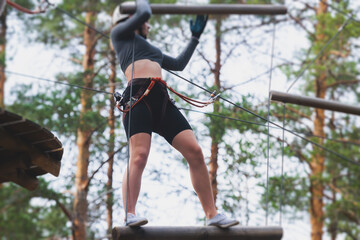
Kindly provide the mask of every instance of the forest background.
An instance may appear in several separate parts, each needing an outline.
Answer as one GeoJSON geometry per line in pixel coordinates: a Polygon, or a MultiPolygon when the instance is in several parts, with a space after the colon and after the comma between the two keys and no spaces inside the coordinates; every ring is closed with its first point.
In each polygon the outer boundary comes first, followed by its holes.
{"type": "MultiPolygon", "coordinates": [[[[328,99],[356,105],[359,101],[360,22],[359,18],[360,3],[355,1],[303,0],[293,1],[239,0],[235,1],[210,1],[209,3],[283,4],[288,7],[288,14],[283,16],[211,16],[200,43],[189,65],[180,75],[209,90],[217,90],[226,101],[220,100],[205,109],[196,109],[176,99],[193,127],[205,154],[218,210],[238,218],[242,225],[261,226],[266,225],[281,225],[284,229],[284,239],[360,239],[360,203],[359,134],[359,119],[354,116],[292,105],[271,104],[268,112],[268,99],[269,89],[328,99]],[[269,131],[265,121],[258,116],[272,121],[324,147],[319,148],[289,132],[285,132],[283,142],[283,130],[270,125],[269,131]],[[338,153],[340,157],[330,153],[329,149],[338,153]],[[239,106],[252,112],[242,111],[239,106]]],[[[119,112],[115,111],[112,95],[73,87],[75,85],[108,92],[121,91],[125,86],[124,77],[107,38],[111,28],[111,13],[119,1],[89,1],[68,0],[53,2],[57,5],[41,15],[26,15],[8,6],[1,17],[0,105],[51,130],[63,142],[64,152],[60,177],[56,178],[49,176],[42,178],[38,189],[31,192],[13,184],[3,184],[0,191],[0,239],[107,239],[113,226],[122,225],[124,216],[120,189],[123,171],[127,163],[127,145],[119,112]],[[74,18],[94,27],[106,35],[99,34],[74,18]]],[[[190,182],[186,161],[158,136],[154,135],[150,157],[143,178],[143,186],[137,209],[138,214],[148,217],[151,225],[204,225],[204,215],[190,182]]],[[[150,22],[152,26],[149,41],[175,57],[190,39],[189,20],[192,16],[162,16],[154,15],[150,22]]],[[[173,88],[197,98],[207,99],[209,94],[168,72],[164,72],[164,77],[173,88]]],[[[207,4],[207,1],[150,1],[156,3],[207,4]]],[[[31,9],[40,4],[36,1],[23,0],[15,2],[31,9]]]]}

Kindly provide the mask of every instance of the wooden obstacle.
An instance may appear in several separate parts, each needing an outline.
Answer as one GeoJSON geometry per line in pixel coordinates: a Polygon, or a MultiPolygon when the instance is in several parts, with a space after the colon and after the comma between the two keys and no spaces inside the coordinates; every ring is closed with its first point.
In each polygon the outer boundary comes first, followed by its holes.
{"type": "Polygon", "coordinates": [[[285,103],[290,103],[305,106],[324,109],[329,110],[346,113],[357,115],[360,115],[360,107],[344,104],[334,101],[325,100],[320,98],[307,97],[303,96],[290,94],[282,92],[275,91],[271,91],[270,94],[270,99],[273,101],[277,101],[285,103]]]}
{"type": "Polygon", "coordinates": [[[282,227],[253,227],[237,226],[225,229],[214,227],[181,226],[175,227],[163,226],[151,227],[153,226],[137,227],[138,228],[122,226],[124,227],[117,227],[113,228],[112,233],[113,240],[281,240],[283,233],[282,227]]]}
{"type": "MultiPolygon", "coordinates": [[[[259,4],[249,5],[251,4],[218,4],[196,5],[187,5],[165,4],[150,4],[151,9],[153,14],[191,14],[195,15],[200,14],[219,14],[223,15],[232,14],[241,14],[270,15],[287,14],[287,7],[281,5],[259,4]]],[[[136,5],[133,4],[123,3],[120,8],[121,13],[128,14],[134,13],[136,9],[136,5]]]]}
{"type": "Polygon", "coordinates": [[[27,120],[16,114],[4,110],[0,108],[0,183],[11,181],[21,186],[30,190],[34,190],[38,185],[38,181],[36,177],[44,174],[49,173],[55,176],[59,175],[63,150],[61,142],[48,130],[31,121],[27,120]]]}

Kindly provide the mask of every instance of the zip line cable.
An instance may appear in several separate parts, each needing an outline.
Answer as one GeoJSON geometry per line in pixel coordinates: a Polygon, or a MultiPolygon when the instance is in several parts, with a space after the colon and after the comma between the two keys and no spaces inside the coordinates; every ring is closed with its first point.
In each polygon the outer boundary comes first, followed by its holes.
{"type": "Polygon", "coordinates": [[[113,95],[113,93],[107,92],[108,91],[98,90],[93,88],[85,87],[74,84],[62,82],[63,81],[51,80],[46,78],[33,76],[31,75],[20,73],[7,70],[0,70],[1,71],[7,73],[24,77],[35,79],[48,82],[65,85],[68,86],[81,89],[92,91],[98,93],[108,94],[113,95]]]}
{"type": "MultiPolygon", "coordinates": [[[[125,222],[127,225],[128,215],[128,208],[129,188],[130,183],[129,182],[129,174],[130,169],[129,165],[130,161],[130,139],[131,129],[130,131],[131,123],[131,117],[133,100],[132,97],[134,73],[135,45],[135,38],[133,39],[132,48],[132,67],[131,72],[130,91],[130,106],[128,114],[129,114],[128,123],[127,138],[128,136],[128,149],[127,168],[127,174],[126,195],[126,199],[125,222]]],[[[125,124],[125,120],[124,118],[124,122],[125,124]]]]}
{"type": "Polygon", "coordinates": [[[285,133],[284,129],[285,125],[285,110],[286,108],[284,103],[283,105],[283,122],[282,127],[283,125],[282,136],[282,151],[281,168],[281,173],[280,190],[280,204],[279,202],[280,210],[279,208],[280,212],[279,218],[280,226],[282,226],[282,214],[283,196],[284,196],[283,189],[283,181],[284,165],[285,141],[285,133]]]}
{"type": "Polygon", "coordinates": [[[67,15],[80,23],[88,27],[99,34],[108,39],[110,39],[110,37],[106,34],[104,32],[100,31],[94,27],[87,23],[81,20],[69,12],[63,9],[56,6],[55,5],[55,10],[56,10],[67,15]]]}
{"type": "Polygon", "coordinates": [[[330,4],[323,0],[319,0],[326,5],[339,13],[345,15],[343,16],[348,17],[352,19],[352,21],[359,23],[360,23],[360,20],[356,19],[353,14],[350,14],[343,11],[336,7],[331,4],[330,4]]]}
{"type": "Polygon", "coordinates": [[[289,92],[290,90],[294,85],[302,76],[309,67],[313,65],[316,60],[322,55],[325,50],[337,37],[345,28],[350,22],[351,18],[348,18],[338,30],[336,34],[324,45],[320,51],[310,63],[303,68],[299,74],[291,84],[287,90],[286,92],[289,92]]]}
{"type": "Polygon", "coordinates": [[[218,117],[220,118],[227,119],[235,121],[243,122],[244,123],[256,125],[260,126],[264,126],[265,127],[266,125],[262,123],[253,122],[245,120],[235,118],[231,117],[229,117],[217,114],[204,112],[196,110],[184,108],[178,107],[178,109],[186,111],[189,111],[199,113],[210,116],[218,117]]]}
{"type": "MultiPolygon", "coordinates": [[[[206,112],[199,111],[197,110],[179,107],[178,108],[178,109],[191,112],[199,113],[205,115],[211,116],[213,117],[217,117],[234,121],[243,122],[243,123],[255,125],[263,127],[267,127],[267,125],[262,123],[253,122],[253,121],[244,120],[232,117],[206,112]]],[[[337,142],[339,143],[353,145],[360,146],[360,141],[359,143],[341,140],[342,139],[335,139],[306,133],[294,131],[295,130],[288,130],[295,133],[304,135],[310,137],[320,138],[329,141],[337,142]]],[[[275,129],[280,130],[284,130],[284,128],[282,127],[280,128],[275,126],[271,126],[269,127],[275,129]]]]}
{"type": "MultiPolygon", "coordinates": [[[[268,198],[269,192],[269,176],[270,156],[270,106],[271,102],[270,97],[270,95],[272,79],[272,74],[274,54],[275,46],[276,23],[275,21],[274,21],[273,25],[274,25],[273,29],[273,33],[271,50],[270,67],[269,77],[268,98],[268,102],[267,123],[267,160],[266,181],[266,221],[265,219],[266,227],[268,224],[268,208],[269,196],[268,198]]],[[[275,18],[272,19],[275,20],[275,18]]]]}

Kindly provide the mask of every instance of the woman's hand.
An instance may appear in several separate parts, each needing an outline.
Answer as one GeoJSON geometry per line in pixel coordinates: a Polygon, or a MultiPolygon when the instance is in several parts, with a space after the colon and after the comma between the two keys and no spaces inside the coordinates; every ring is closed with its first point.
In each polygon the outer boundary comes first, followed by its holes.
{"type": "Polygon", "coordinates": [[[198,39],[200,38],[201,34],[202,34],[205,27],[208,19],[208,15],[197,15],[195,22],[194,24],[192,18],[190,21],[190,27],[192,34],[192,36],[197,38],[198,39]]]}

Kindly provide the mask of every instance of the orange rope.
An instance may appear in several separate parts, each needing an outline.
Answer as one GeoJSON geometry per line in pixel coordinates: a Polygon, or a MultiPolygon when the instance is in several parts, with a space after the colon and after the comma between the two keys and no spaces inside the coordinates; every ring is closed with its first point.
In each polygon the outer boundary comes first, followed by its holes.
{"type": "Polygon", "coordinates": [[[6,0],[7,4],[8,4],[18,10],[25,13],[30,14],[35,14],[44,13],[46,10],[46,8],[42,9],[39,7],[38,6],[37,10],[33,11],[23,7],[9,0],[6,0]]]}
{"type": "MultiPolygon", "coordinates": [[[[146,96],[147,96],[157,81],[158,82],[159,82],[166,86],[169,90],[177,95],[182,99],[188,103],[194,106],[201,108],[205,107],[214,102],[217,97],[214,93],[210,95],[212,96],[211,97],[209,101],[200,101],[192,99],[177,92],[172,88],[169,86],[168,86],[166,82],[160,78],[156,77],[157,78],[152,78],[150,79],[151,81],[148,87],[144,93],[131,107],[132,108],[146,96]]],[[[122,110],[118,102],[117,107],[121,112],[127,113],[130,110],[128,109],[122,110]]]]}

